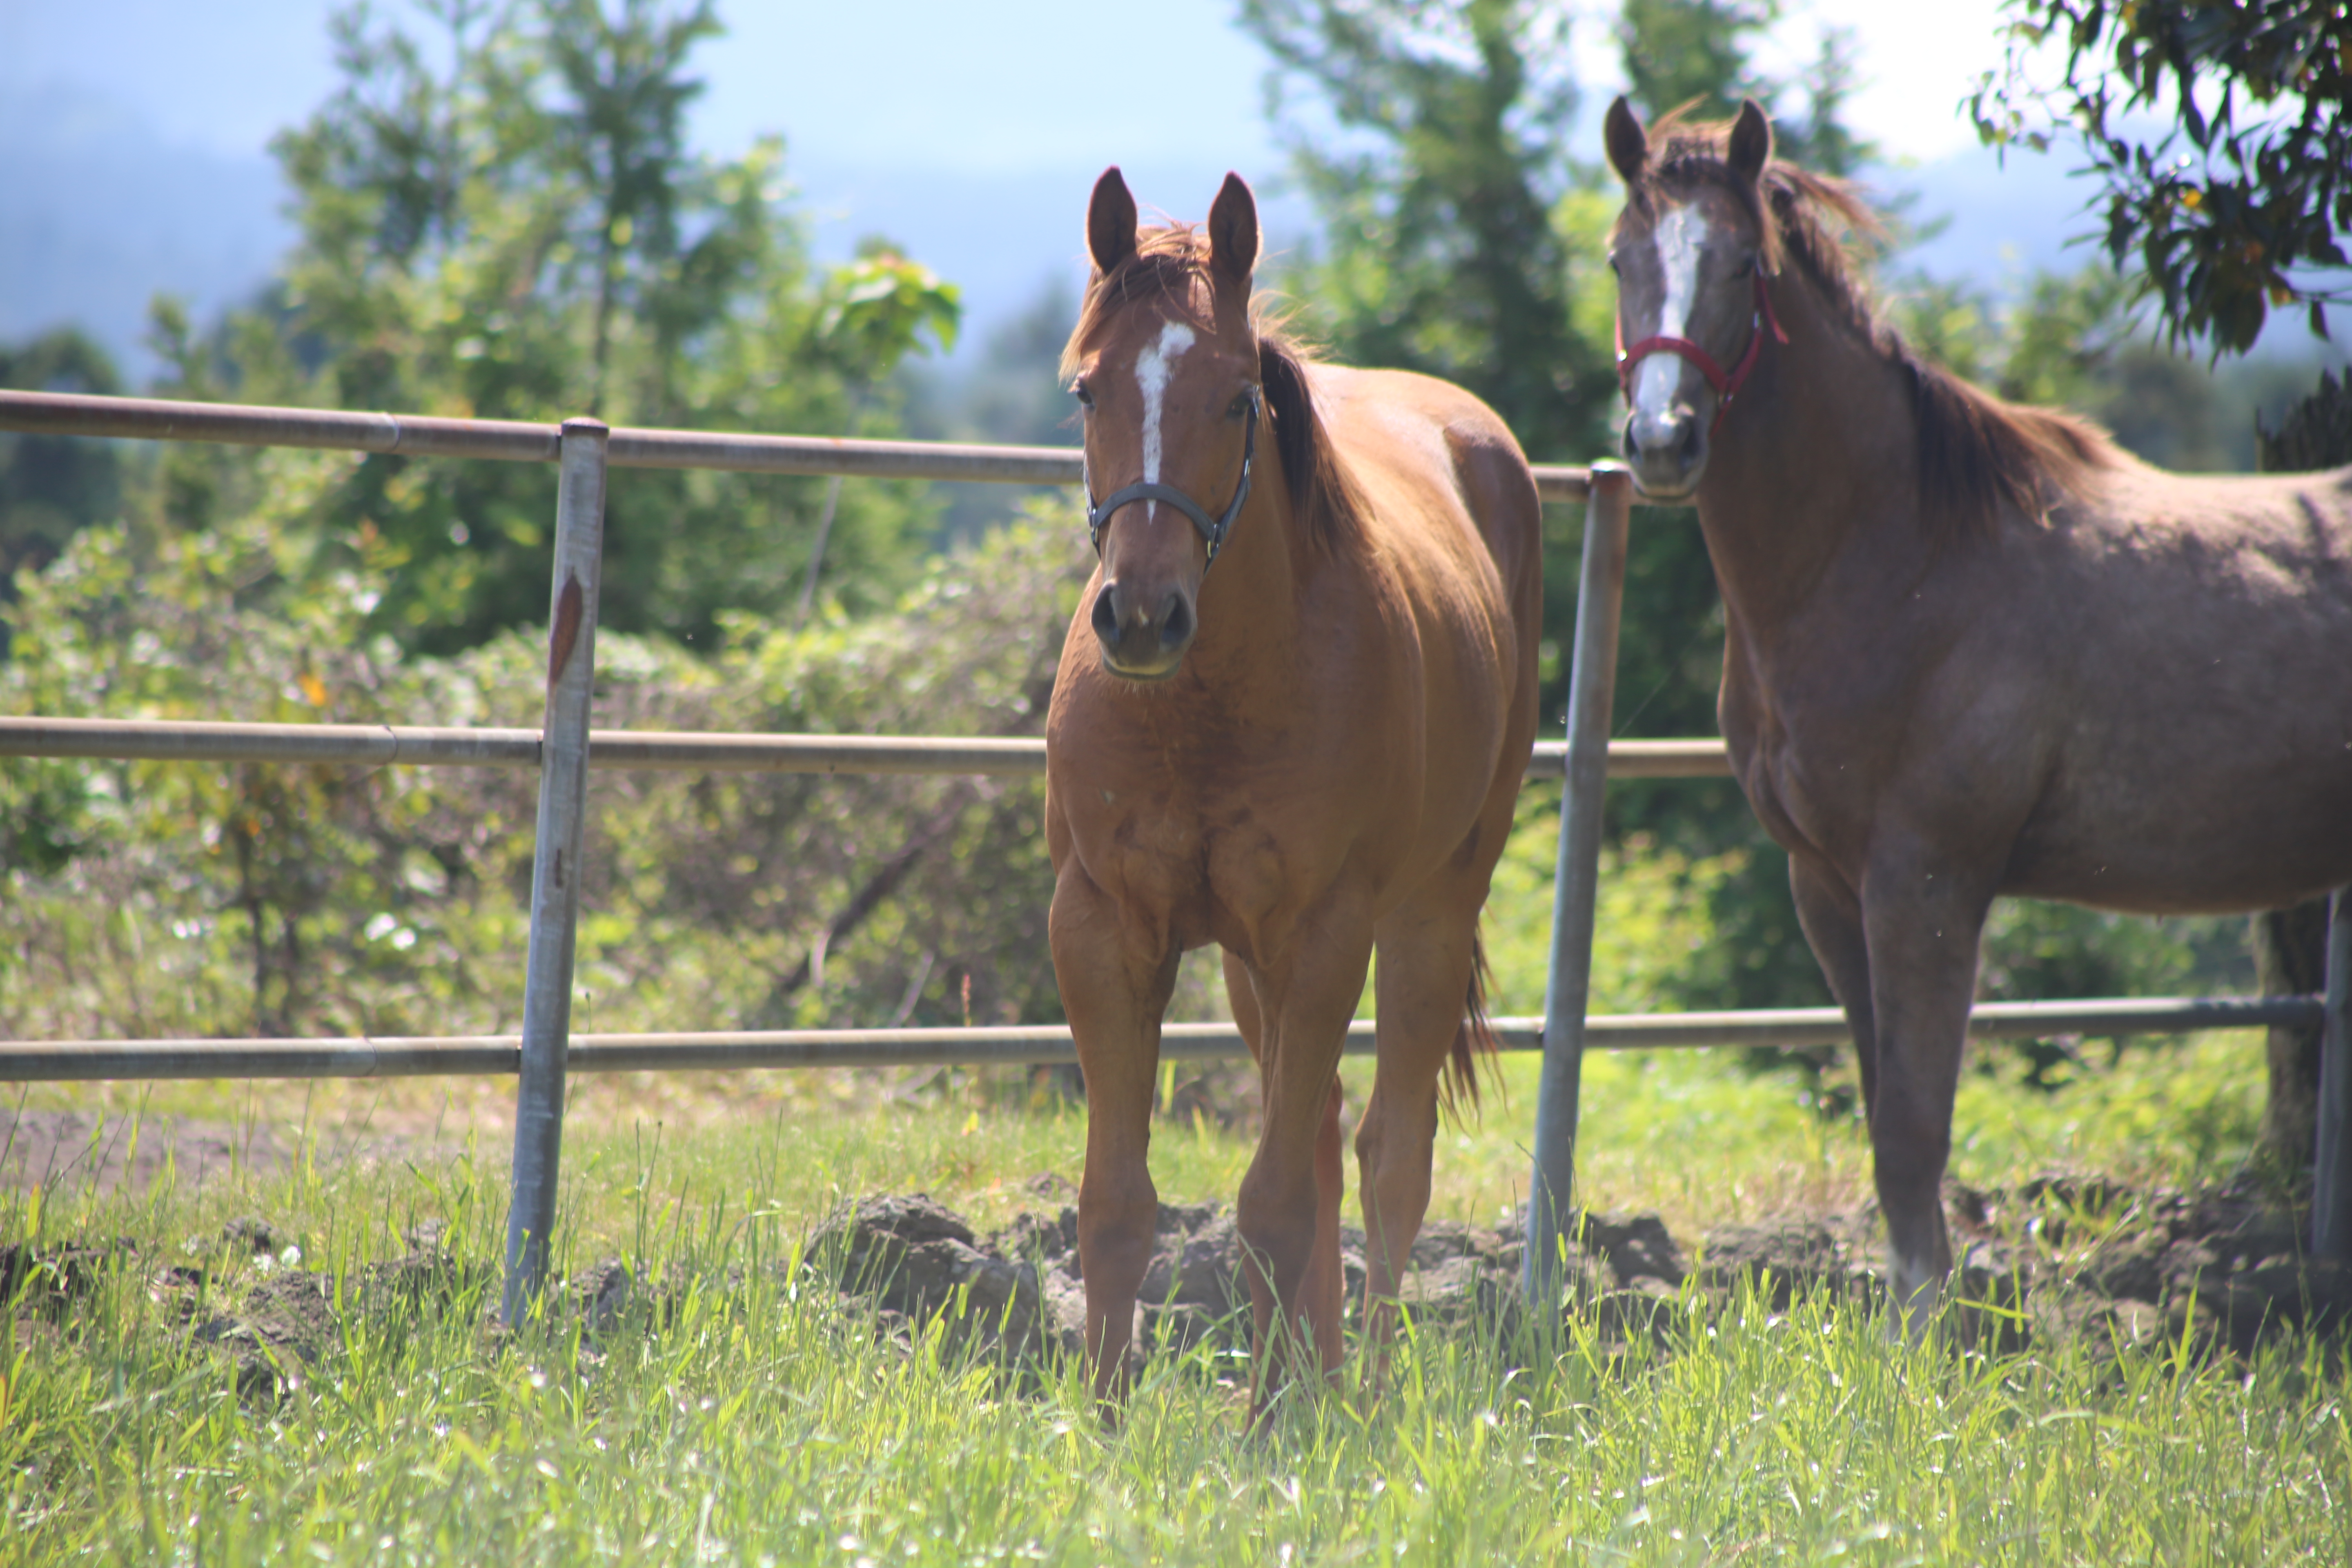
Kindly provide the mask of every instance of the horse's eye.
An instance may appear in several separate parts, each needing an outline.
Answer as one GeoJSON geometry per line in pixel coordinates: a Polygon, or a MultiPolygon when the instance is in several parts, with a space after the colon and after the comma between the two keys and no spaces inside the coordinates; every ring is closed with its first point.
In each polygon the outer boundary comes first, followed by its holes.
{"type": "Polygon", "coordinates": [[[1254,400],[1254,394],[1245,390],[1235,396],[1228,410],[1228,418],[1239,420],[1244,417],[1251,406],[1254,400]]]}
{"type": "Polygon", "coordinates": [[[1607,264],[1612,273],[1622,277],[1622,269],[1619,259],[1613,253],[1607,257],[1607,264]]]}
{"type": "Polygon", "coordinates": [[[1094,405],[1093,395],[1085,382],[1081,380],[1073,384],[1070,389],[1071,394],[1082,407],[1091,408],[1094,405]]]}

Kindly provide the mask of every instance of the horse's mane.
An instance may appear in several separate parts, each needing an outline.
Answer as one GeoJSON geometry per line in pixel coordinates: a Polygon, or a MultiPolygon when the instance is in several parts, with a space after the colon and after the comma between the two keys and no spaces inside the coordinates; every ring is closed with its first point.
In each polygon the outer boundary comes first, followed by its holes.
{"type": "Polygon", "coordinates": [[[1774,159],[1753,187],[1733,174],[1726,159],[1729,125],[1684,121],[1677,110],[1651,129],[1651,153],[1630,201],[1646,214],[1656,193],[1706,181],[1730,193],[1747,208],[1761,237],[1762,264],[1772,273],[1792,260],[1827,305],[1880,354],[1906,372],[1913,388],[1922,504],[1951,533],[1989,531],[2003,501],[2039,520],[2062,494],[2082,492],[2096,470],[2116,466],[2121,455],[2106,433],[2092,422],[2061,411],[2010,403],[1921,358],[1880,314],[1838,234],[1841,229],[1876,237],[1884,229],[1851,184],[1774,159]]]}
{"type": "MultiPolygon", "coordinates": [[[[1360,534],[1365,503],[1360,488],[1333,443],[1316,406],[1307,372],[1317,358],[1260,295],[1251,300],[1250,323],[1257,342],[1266,426],[1281,459],[1293,512],[1312,545],[1327,552],[1360,534]]],[[[1095,273],[1089,283],[1072,334],[1062,355],[1059,373],[1066,381],[1076,374],[1084,345],[1093,340],[1114,312],[1142,298],[1157,298],[1164,309],[1206,333],[1213,331],[1210,241],[1197,225],[1175,223],[1139,231],[1136,252],[1108,274],[1095,273]]]]}

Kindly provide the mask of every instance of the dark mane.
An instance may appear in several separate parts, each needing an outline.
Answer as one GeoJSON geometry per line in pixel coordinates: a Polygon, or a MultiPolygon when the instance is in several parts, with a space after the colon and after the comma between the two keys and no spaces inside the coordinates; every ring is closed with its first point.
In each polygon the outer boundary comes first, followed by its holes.
{"type": "Polygon", "coordinates": [[[1792,261],[1828,307],[1885,358],[1905,370],[1913,387],[1921,503],[1948,534],[1989,531],[2003,502],[2037,520],[2064,495],[2081,492],[2097,470],[2115,467],[2121,456],[2108,436],[2094,423],[2064,412],[2009,403],[1922,359],[1879,313],[1840,237],[1841,230],[1875,237],[1883,227],[1850,184],[1773,159],[1761,175],[1761,195],[1733,174],[1725,159],[1729,125],[1686,122],[1671,114],[1651,129],[1651,156],[1628,204],[1648,215],[1655,196],[1706,182],[1732,194],[1748,210],[1760,235],[1763,263],[1774,274],[1792,261]]]}
{"type": "MultiPolygon", "coordinates": [[[[1307,369],[1318,361],[1302,342],[1286,331],[1281,319],[1260,295],[1251,301],[1251,326],[1256,337],[1267,431],[1280,457],[1293,513],[1316,548],[1328,552],[1360,535],[1364,502],[1360,489],[1329,437],[1313,398],[1307,369]]],[[[1115,312],[1139,300],[1155,299],[1163,310],[1206,333],[1213,330],[1209,239],[1196,226],[1179,223],[1139,232],[1137,252],[1108,274],[1092,276],[1059,368],[1065,381],[1075,375],[1084,345],[1093,341],[1115,312]]]]}

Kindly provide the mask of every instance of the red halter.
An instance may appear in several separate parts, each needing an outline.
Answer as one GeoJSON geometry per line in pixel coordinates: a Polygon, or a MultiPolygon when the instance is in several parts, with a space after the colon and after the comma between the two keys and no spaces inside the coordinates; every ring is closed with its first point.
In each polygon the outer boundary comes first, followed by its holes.
{"type": "Polygon", "coordinates": [[[1708,431],[1711,437],[1760,357],[1767,327],[1775,340],[1785,345],[1790,341],[1775,318],[1760,262],[1752,272],[1755,309],[1750,341],[1735,368],[1727,374],[1712,355],[1697,343],[1681,337],[1660,334],[1643,339],[1628,348],[1623,342],[1622,317],[1616,324],[1617,363],[1621,389],[1630,404],[1632,371],[1642,359],[1660,351],[1675,354],[1693,363],[1718,395],[1718,411],[1708,431]]]}

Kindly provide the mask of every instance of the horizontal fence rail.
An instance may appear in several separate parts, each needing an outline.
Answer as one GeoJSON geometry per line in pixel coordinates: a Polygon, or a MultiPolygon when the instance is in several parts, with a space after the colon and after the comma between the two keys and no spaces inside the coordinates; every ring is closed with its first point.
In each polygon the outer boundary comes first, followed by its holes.
{"type": "MultiPolygon", "coordinates": [[[[45,435],[152,439],[350,450],[376,454],[553,463],[560,445],[560,425],[13,391],[0,391],[0,430],[45,435]]],[[[1082,456],[1076,447],[1006,447],[615,427],[610,433],[606,461],[613,468],[719,470],[770,474],[1075,486],[1082,481],[1082,456]]],[[[1547,501],[1581,501],[1588,493],[1587,469],[1564,466],[1536,466],[1538,490],[1547,501]]]]}
{"type": "MultiPolygon", "coordinates": [[[[124,1079],[289,1079],[515,1075],[520,1069],[520,1036],[0,1043],[0,1082],[124,1079]]],[[[1076,1065],[1076,1056],[1066,1026],[572,1035],[565,1063],[572,1073],[940,1065],[1076,1065]]],[[[2256,998],[2162,998],[1983,1004],[1972,1012],[1969,1033],[1978,1038],[2036,1038],[2067,1035],[2104,1037],[2315,1025],[2323,1006],[2317,995],[2256,998]]],[[[1821,1008],[1669,1015],[1591,1016],[1584,1026],[1586,1048],[1797,1047],[1842,1045],[1852,1037],[1841,1010],[1821,1008]]],[[[1247,1049],[1235,1025],[1167,1024],[1162,1032],[1162,1059],[1209,1059],[1244,1056],[1247,1049]]],[[[1530,1016],[1494,1020],[1498,1042],[1507,1052],[1541,1049],[1544,1019],[1530,1016]]],[[[1360,1020],[1349,1028],[1346,1055],[1370,1055],[1375,1026],[1360,1020]]]]}
{"type": "MultiPolygon", "coordinates": [[[[328,764],[541,766],[542,740],[538,730],[336,724],[277,724],[0,716],[0,756],[328,764]]],[[[767,772],[805,773],[1043,775],[1046,742],[1035,738],[892,736],[594,731],[590,737],[590,767],[616,770],[767,772]]],[[[1612,742],[1607,772],[1613,779],[1730,776],[1726,747],[1718,739],[1612,742]]],[[[1564,777],[1566,743],[1538,742],[1526,772],[1529,778],[1564,777]]]]}

